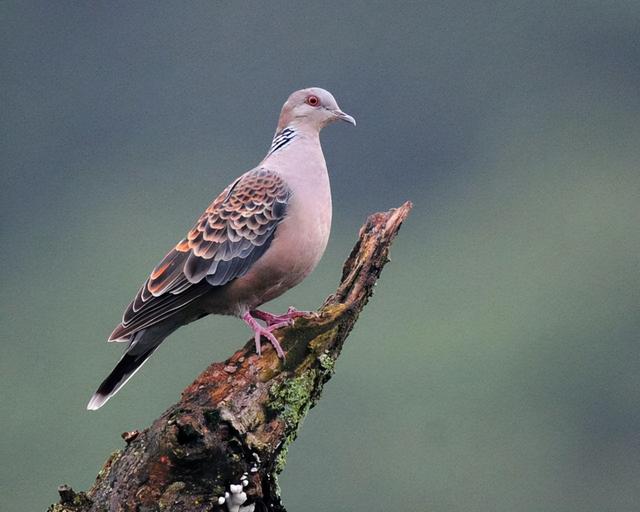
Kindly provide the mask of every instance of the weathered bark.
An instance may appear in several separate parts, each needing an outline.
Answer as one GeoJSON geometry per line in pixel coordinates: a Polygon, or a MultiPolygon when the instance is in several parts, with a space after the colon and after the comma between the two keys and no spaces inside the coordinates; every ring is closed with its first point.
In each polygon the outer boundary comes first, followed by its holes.
{"type": "Polygon", "coordinates": [[[284,467],[288,447],[295,438],[302,420],[318,400],[324,384],[331,376],[345,340],[370,296],[383,267],[388,260],[389,248],[400,226],[409,213],[412,205],[408,202],[397,209],[371,215],[361,229],[357,243],[344,266],[341,282],[336,292],[328,298],[315,316],[300,318],[292,325],[276,332],[287,355],[283,363],[270,346],[266,345],[261,357],[256,356],[252,340],[225,362],[211,364],[182,394],[180,401],[165,412],[145,431],[124,433],[126,447],[110,456],[99,473],[94,486],[87,492],[76,493],[67,486],[60,486],[60,502],[50,507],[51,512],[78,511],[215,511],[246,512],[263,510],[284,511],[276,478],[284,467]]]}

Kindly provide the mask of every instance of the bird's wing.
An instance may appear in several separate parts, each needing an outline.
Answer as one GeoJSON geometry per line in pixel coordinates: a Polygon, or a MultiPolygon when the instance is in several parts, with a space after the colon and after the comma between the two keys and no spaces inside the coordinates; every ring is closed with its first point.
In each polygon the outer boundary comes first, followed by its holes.
{"type": "Polygon", "coordinates": [[[243,175],[223,191],[206,210],[185,238],[178,243],[154,269],[124,313],[122,322],[109,337],[110,341],[125,340],[133,333],[163,320],[215,287],[224,285],[232,280],[245,274],[269,247],[278,225],[285,217],[291,191],[283,179],[275,172],[260,167],[243,175]]]}

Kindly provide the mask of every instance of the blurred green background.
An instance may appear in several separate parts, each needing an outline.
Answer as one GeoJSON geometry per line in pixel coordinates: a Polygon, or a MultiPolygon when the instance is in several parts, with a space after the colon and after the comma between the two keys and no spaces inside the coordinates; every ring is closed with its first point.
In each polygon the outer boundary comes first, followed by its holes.
{"type": "Polygon", "coordinates": [[[366,215],[413,199],[415,207],[396,244],[373,299],[352,334],[322,401],[306,420],[281,479],[285,503],[291,511],[413,510],[434,512],[635,511],[640,509],[640,9],[638,1],[444,1],[422,2],[163,2],[1,2],[2,314],[0,477],[3,511],[41,510],[57,499],[57,484],[87,489],[108,453],[124,446],[119,433],[148,425],[210,361],[223,359],[250,336],[244,324],[232,318],[208,318],[177,331],[114,400],[95,414],[84,410],[88,398],[119,357],[121,349],[104,341],[148,272],[227,183],[260,160],[269,145],[280,106],[292,90],[314,84],[332,90],[343,109],[357,117],[358,127],[332,126],[322,134],[334,195],[334,225],[329,248],[315,275],[269,308],[315,308],[335,288],[342,264],[366,215]]]}

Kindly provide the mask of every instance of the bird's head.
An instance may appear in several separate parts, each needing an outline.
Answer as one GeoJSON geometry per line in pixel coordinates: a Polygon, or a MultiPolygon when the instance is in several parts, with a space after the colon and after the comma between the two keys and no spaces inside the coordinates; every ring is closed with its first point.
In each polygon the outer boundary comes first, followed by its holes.
{"type": "Polygon", "coordinates": [[[356,125],[355,119],[341,110],[332,94],[321,88],[313,87],[296,91],[289,96],[282,109],[278,125],[279,130],[292,125],[314,129],[319,131],[325,126],[335,121],[340,120],[356,125]]]}

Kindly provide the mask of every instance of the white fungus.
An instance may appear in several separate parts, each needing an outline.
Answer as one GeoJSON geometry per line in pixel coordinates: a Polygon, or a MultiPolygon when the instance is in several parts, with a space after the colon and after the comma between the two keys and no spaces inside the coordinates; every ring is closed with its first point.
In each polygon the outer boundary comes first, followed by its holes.
{"type": "Polygon", "coordinates": [[[256,504],[250,504],[243,507],[242,504],[246,502],[247,496],[243,489],[244,481],[239,484],[231,484],[229,487],[231,492],[225,493],[226,499],[226,504],[228,512],[253,512],[256,504]]]}

